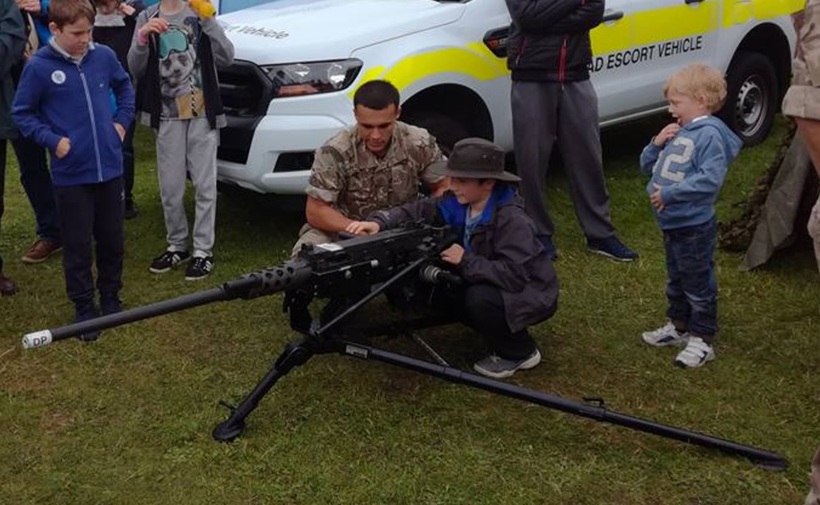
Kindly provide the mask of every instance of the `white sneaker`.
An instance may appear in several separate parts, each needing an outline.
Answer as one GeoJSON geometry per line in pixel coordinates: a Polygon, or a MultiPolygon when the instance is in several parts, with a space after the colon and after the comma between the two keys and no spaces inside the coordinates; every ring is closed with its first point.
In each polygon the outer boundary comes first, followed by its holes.
{"type": "Polygon", "coordinates": [[[663,346],[673,346],[686,344],[690,334],[687,332],[682,333],[677,331],[673,323],[667,322],[664,326],[652,331],[642,333],[642,340],[649,345],[662,347],[663,346]]]}
{"type": "Polygon", "coordinates": [[[699,337],[690,336],[688,340],[686,348],[681,351],[676,358],[675,365],[686,368],[695,368],[700,367],[715,358],[715,354],[713,348],[699,337]]]}

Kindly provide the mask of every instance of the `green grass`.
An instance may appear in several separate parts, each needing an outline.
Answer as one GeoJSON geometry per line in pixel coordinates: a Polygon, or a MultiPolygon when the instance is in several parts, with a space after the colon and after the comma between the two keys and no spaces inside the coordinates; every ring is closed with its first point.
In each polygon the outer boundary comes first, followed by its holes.
{"type": "MultiPolygon", "coordinates": [[[[282,313],[280,296],[210,305],[106,331],[98,343],[86,346],[72,339],[41,349],[22,351],[19,340],[25,332],[69,323],[73,311],[65,296],[59,260],[29,267],[17,261],[33,239],[33,217],[17,180],[16,160],[9,158],[5,214],[0,249],[7,261],[6,273],[20,283],[19,295],[0,299],[0,504],[104,504],[393,503],[406,504],[793,504],[803,502],[810,456],[820,441],[820,391],[815,374],[820,363],[820,285],[809,245],[803,243],[779,253],[764,270],[740,272],[741,256],[718,252],[721,333],[716,347],[718,359],[699,371],[673,368],[674,350],[642,346],[638,334],[663,322],[665,275],[662,244],[637,167],[638,153],[660,124],[651,120],[605,133],[604,145],[613,219],[623,240],[641,252],[641,261],[621,265],[587,253],[559,169],[550,176],[550,202],[558,227],[556,242],[561,256],[556,266],[562,283],[559,311],[553,319],[533,329],[546,360],[536,369],[516,375],[510,382],[576,400],[585,395],[602,396],[613,410],[780,452],[793,463],[787,472],[768,472],[721,453],[569,415],[380,364],[331,355],[318,356],[282,379],[249,418],[245,435],[232,445],[213,442],[209,432],[227,414],[217,400],[236,402],[254,386],[293,335],[282,313]]],[[[124,302],[132,307],[212,287],[254,269],[284,261],[302,220],[301,214],[281,211],[274,199],[230,192],[219,198],[215,271],[211,279],[199,284],[186,283],[180,271],[157,277],[147,271],[148,262],[164,248],[164,231],[150,130],[139,130],[137,200],[142,214],[127,224],[124,302]]],[[[732,167],[718,209],[722,222],[738,216],[747,191],[766,167],[785,128],[782,122],[764,145],[744,151],[732,167]]],[[[429,330],[427,339],[455,365],[466,369],[479,354],[474,335],[461,326],[429,330]]],[[[383,347],[419,354],[409,342],[390,340],[383,347]]]]}

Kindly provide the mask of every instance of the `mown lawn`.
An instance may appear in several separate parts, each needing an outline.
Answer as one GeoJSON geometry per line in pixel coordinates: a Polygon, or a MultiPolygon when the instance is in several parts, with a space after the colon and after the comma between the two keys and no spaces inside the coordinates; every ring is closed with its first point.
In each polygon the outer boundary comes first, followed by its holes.
{"type": "MultiPolygon", "coordinates": [[[[744,460],[616,426],[598,423],[380,364],[333,355],[318,356],[283,379],[249,418],[245,435],[232,445],[213,442],[210,430],[227,415],[217,401],[237,402],[254,386],[293,335],[282,313],[280,296],[210,305],[106,331],[99,342],[86,346],[72,339],[41,349],[22,351],[19,340],[25,332],[69,323],[73,311],[65,296],[59,259],[28,267],[18,260],[33,239],[33,217],[18,182],[15,159],[8,159],[6,206],[0,248],[7,261],[6,273],[21,284],[19,295],[0,299],[0,427],[0,504],[104,504],[393,503],[410,504],[802,504],[811,454],[820,442],[818,367],[820,360],[820,282],[808,244],[802,242],[778,254],[764,270],[740,272],[741,256],[718,253],[721,332],[715,361],[699,371],[673,368],[674,350],[644,347],[638,335],[663,321],[665,275],[661,237],[651,214],[637,165],[638,153],[660,123],[650,121],[605,133],[606,172],[614,221],[622,238],[642,254],[633,264],[618,264],[587,253],[559,171],[551,175],[549,196],[558,227],[560,309],[552,320],[533,329],[546,360],[539,368],[516,375],[510,382],[577,400],[588,395],[604,397],[610,409],[782,453],[792,464],[786,472],[766,472],[744,460]]],[[[215,273],[203,283],[186,283],[180,271],[157,277],[147,271],[148,262],[164,248],[164,231],[150,130],[139,130],[137,196],[141,216],[126,223],[127,249],[123,297],[129,308],[208,288],[260,267],[284,261],[303,218],[298,212],[283,211],[274,199],[229,191],[219,199],[215,273]]],[[[765,170],[786,127],[782,122],[766,144],[743,152],[732,168],[717,210],[722,221],[736,216],[756,177],[765,170]]],[[[465,369],[480,355],[472,334],[462,326],[428,330],[428,340],[453,364],[465,369]]],[[[379,342],[386,348],[420,355],[409,341],[379,342]]]]}

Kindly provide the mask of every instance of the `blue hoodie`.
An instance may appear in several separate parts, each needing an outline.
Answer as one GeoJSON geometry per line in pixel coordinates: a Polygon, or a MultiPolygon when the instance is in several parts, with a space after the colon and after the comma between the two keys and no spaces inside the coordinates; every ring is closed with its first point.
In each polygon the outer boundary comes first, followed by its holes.
{"type": "Polygon", "coordinates": [[[115,122],[127,128],[134,118],[134,92],[129,78],[112,50],[105,46],[92,44],[80,61],[72,59],[55,47],[53,42],[49,45],[40,49],[25,65],[13,104],[12,117],[22,134],[50,150],[53,182],[55,186],[68,186],[105,182],[122,174],[121,141],[114,127],[115,122]],[[68,137],[72,146],[69,152],[62,160],[53,155],[61,137],[68,137]],[[116,95],[118,107],[112,112],[109,94],[112,89],[116,95]]]}
{"type": "Polygon", "coordinates": [[[743,142],[721,120],[713,116],[707,116],[695,120],[681,127],[678,133],[661,148],[650,142],[640,155],[640,167],[643,174],[652,176],[646,188],[648,194],[652,196],[660,187],[664,208],[661,212],[654,211],[661,229],[668,230],[699,225],[709,221],[715,214],[714,205],[725,178],[728,167],[740,151],[743,142]]]}

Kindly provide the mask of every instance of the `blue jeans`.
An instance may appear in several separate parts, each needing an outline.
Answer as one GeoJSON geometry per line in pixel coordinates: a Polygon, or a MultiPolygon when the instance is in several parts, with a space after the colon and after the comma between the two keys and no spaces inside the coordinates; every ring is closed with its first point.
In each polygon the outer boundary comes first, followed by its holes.
{"type": "Polygon", "coordinates": [[[667,317],[673,321],[679,321],[687,324],[689,332],[702,337],[708,341],[717,333],[717,284],[715,273],[714,256],[717,232],[717,220],[713,217],[709,222],[695,226],[663,231],[668,277],[666,292],[669,303],[667,317]]]}
{"type": "Polygon", "coordinates": [[[19,166],[21,183],[33,209],[37,225],[36,232],[38,239],[44,239],[59,243],[61,242],[59,219],[53,192],[51,176],[48,166],[46,154],[46,149],[32,140],[21,137],[12,141],[19,166]]]}

